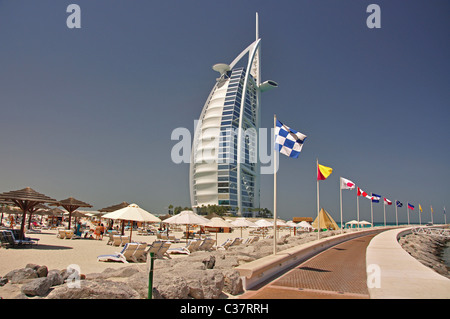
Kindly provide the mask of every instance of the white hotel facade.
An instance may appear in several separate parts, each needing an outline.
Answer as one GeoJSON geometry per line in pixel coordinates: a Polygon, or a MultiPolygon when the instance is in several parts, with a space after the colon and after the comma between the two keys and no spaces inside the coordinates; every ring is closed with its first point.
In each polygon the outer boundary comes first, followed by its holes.
{"type": "Polygon", "coordinates": [[[191,204],[193,208],[210,205],[218,205],[229,206],[231,211],[237,212],[239,216],[250,208],[260,208],[260,165],[257,150],[259,138],[261,93],[278,85],[273,81],[260,82],[261,72],[260,60],[261,52],[261,40],[258,34],[258,14],[256,20],[256,40],[238,55],[229,65],[221,63],[213,66],[214,70],[221,73],[209,95],[203,108],[196,126],[193,140],[190,167],[190,190],[191,204]]]}

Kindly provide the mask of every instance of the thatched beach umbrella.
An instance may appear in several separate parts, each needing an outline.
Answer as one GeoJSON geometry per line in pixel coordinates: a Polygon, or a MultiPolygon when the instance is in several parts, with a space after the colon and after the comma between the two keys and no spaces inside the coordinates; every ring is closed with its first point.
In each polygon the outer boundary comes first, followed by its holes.
{"type": "Polygon", "coordinates": [[[99,212],[112,212],[126,207],[130,204],[124,201],[125,202],[123,202],[119,204],[114,205],[100,209],[99,212]]]}
{"type": "Polygon", "coordinates": [[[76,210],[81,207],[91,207],[93,206],[89,204],[76,199],[72,197],[69,197],[69,198],[62,200],[55,204],[50,204],[50,206],[60,206],[64,207],[69,213],[69,217],[68,228],[69,230],[71,226],[71,221],[72,213],[76,210]]]}
{"type": "Polygon", "coordinates": [[[28,187],[20,190],[7,192],[0,194],[0,199],[12,201],[16,205],[23,211],[23,215],[20,232],[20,238],[23,239],[24,237],[24,230],[26,218],[26,212],[32,210],[37,204],[42,203],[57,204],[57,201],[43,194],[37,192],[31,188],[28,187]]]}

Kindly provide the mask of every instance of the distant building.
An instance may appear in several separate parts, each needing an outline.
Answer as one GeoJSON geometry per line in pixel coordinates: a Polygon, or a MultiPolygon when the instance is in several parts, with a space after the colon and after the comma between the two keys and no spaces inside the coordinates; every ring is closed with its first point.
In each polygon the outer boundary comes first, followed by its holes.
{"type": "Polygon", "coordinates": [[[205,103],[196,126],[193,141],[190,168],[190,194],[192,207],[215,205],[227,206],[230,212],[236,212],[240,215],[250,209],[260,207],[260,165],[257,151],[259,137],[258,132],[260,125],[260,93],[278,85],[272,81],[260,82],[261,67],[260,69],[261,40],[258,35],[258,15],[256,25],[256,40],[238,55],[230,65],[221,63],[213,66],[214,70],[221,73],[205,103]],[[245,64],[238,67],[238,63],[245,64]]]}

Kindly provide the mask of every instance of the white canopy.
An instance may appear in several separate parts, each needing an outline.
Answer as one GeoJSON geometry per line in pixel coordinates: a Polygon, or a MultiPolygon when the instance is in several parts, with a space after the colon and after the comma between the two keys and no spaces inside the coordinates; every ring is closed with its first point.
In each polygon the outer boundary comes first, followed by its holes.
{"type": "Polygon", "coordinates": [[[297,227],[307,228],[308,229],[312,228],[312,225],[305,221],[301,221],[301,222],[297,224],[297,227]]]}
{"type": "Polygon", "coordinates": [[[258,226],[254,223],[246,219],[247,218],[240,217],[230,223],[235,227],[256,227],[258,226]]]}
{"type": "Polygon", "coordinates": [[[160,222],[161,220],[157,217],[152,214],[141,208],[137,204],[133,204],[128,205],[128,206],[112,212],[102,215],[102,218],[108,218],[112,219],[123,220],[143,222],[160,222]]]}
{"type": "Polygon", "coordinates": [[[257,221],[254,223],[258,226],[256,227],[273,227],[273,224],[270,222],[264,219],[261,219],[257,221]]]}
{"type": "Polygon", "coordinates": [[[350,221],[344,224],[348,225],[347,224],[353,225],[358,224],[358,221],[354,220],[352,220],[350,221]]]}
{"type": "Polygon", "coordinates": [[[187,211],[183,211],[178,214],[171,217],[167,219],[163,220],[163,223],[175,224],[188,225],[204,225],[210,222],[208,219],[198,215],[191,211],[185,210],[187,211]]]}
{"type": "Polygon", "coordinates": [[[219,217],[213,217],[209,222],[204,225],[204,226],[213,227],[222,227],[222,228],[226,227],[230,228],[234,227],[232,224],[226,221],[219,217]]]}

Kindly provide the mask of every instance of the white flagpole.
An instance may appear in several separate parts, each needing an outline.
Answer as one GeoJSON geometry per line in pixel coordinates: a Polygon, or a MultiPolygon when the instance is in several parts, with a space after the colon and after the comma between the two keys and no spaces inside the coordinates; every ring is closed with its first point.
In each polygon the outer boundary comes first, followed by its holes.
{"type": "MultiPolygon", "coordinates": [[[[357,219],[359,222],[359,197],[357,192],[357,219]]],[[[358,231],[359,224],[357,225],[357,229],[358,231]]]]}
{"type": "Polygon", "coordinates": [[[386,204],[383,198],[384,213],[384,227],[386,227],[386,204]]]}
{"type": "Polygon", "coordinates": [[[396,226],[398,226],[398,219],[397,204],[397,200],[395,200],[395,204],[396,218],[396,226]]]}
{"type": "Polygon", "coordinates": [[[430,212],[431,222],[433,225],[433,216],[432,205],[430,205],[430,212]]]}
{"type": "Polygon", "coordinates": [[[410,225],[409,210],[409,204],[407,201],[407,211],[408,225],[410,225]]]}
{"type": "MultiPolygon", "coordinates": [[[[277,213],[277,191],[276,193],[277,187],[277,155],[278,155],[274,149],[274,225],[273,246],[273,254],[276,254],[277,249],[276,245],[277,241],[276,237],[277,225],[276,227],[277,213]]],[[[276,114],[274,114],[274,132],[275,134],[276,126],[276,114]]]]}
{"type": "Polygon", "coordinates": [[[339,181],[340,195],[340,209],[341,225],[341,235],[343,232],[343,220],[342,203],[342,186],[341,188],[342,184],[342,178],[341,176],[339,181]]]}
{"type": "MultiPolygon", "coordinates": [[[[320,239],[320,215],[319,217],[320,210],[320,206],[319,189],[319,180],[316,176],[317,182],[317,210],[318,228],[318,239],[320,239]]],[[[317,176],[318,172],[318,158],[316,158],[316,174],[317,176]]]]}
{"type": "MultiPolygon", "coordinates": [[[[371,218],[372,228],[374,226],[373,221],[373,202],[371,198],[371,218]]],[[[372,196],[373,198],[373,194],[372,192],[372,196]]]]}
{"type": "Polygon", "coordinates": [[[446,214],[445,205],[444,207],[444,224],[447,224],[446,218],[446,214]]]}
{"type": "Polygon", "coordinates": [[[420,207],[421,207],[419,203],[419,217],[420,227],[421,225],[421,214],[420,207]]]}

